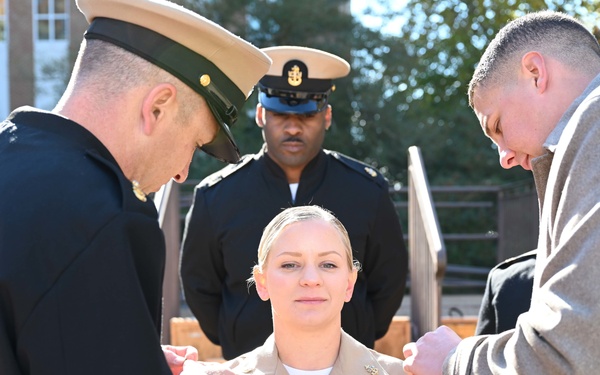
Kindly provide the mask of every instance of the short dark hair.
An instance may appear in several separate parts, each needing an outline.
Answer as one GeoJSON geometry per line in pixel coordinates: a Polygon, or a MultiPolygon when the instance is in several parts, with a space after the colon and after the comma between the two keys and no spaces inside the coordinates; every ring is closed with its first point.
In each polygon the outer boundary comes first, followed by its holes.
{"type": "Polygon", "coordinates": [[[469,104],[473,107],[473,97],[475,88],[496,84],[504,80],[514,67],[514,63],[522,57],[526,52],[535,50],[547,55],[551,56],[573,68],[584,72],[592,67],[597,68],[600,61],[600,47],[596,38],[580,21],[563,13],[551,11],[540,11],[523,16],[512,21],[502,28],[490,43],[484,52],[469,84],[469,104]]]}

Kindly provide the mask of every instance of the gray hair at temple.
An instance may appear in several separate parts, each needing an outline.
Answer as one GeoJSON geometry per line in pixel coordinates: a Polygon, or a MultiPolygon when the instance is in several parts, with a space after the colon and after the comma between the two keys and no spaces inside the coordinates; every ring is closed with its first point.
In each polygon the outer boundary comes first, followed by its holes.
{"type": "Polygon", "coordinates": [[[525,53],[532,51],[537,51],[551,57],[576,70],[587,72],[600,66],[600,47],[596,38],[581,22],[570,16],[559,12],[547,11],[540,11],[523,16],[512,21],[502,28],[488,46],[483,54],[470,82],[468,90],[469,104],[473,108],[474,91],[478,88],[491,87],[510,81],[511,77],[516,74],[518,64],[525,53]]]}
{"type": "MultiPolygon", "coordinates": [[[[329,211],[316,205],[310,206],[299,206],[286,209],[273,218],[265,228],[259,244],[258,253],[258,264],[252,268],[257,269],[262,272],[273,244],[285,228],[292,224],[305,221],[320,220],[329,223],[338,233],[346,251],[347,259],[347,264],[350,270],[354,268],[360,271],[360,263],[353,258],[351,243],[347,231],[342,223],[329,211]]],[[[254,282],[253,276],[247,280],[249,284],[254,282]]]]}

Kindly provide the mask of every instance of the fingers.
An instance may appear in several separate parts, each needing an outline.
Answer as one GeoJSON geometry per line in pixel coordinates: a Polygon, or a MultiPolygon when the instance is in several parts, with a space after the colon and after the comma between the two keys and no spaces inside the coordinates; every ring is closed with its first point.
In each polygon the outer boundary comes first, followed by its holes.
{"type": "Polygon", "coordinates": [[[162,349],[166,360],[173,375],[178,375],[182,372],[184,363],[186,360],[190,360],[192,362],[197,361],[198,357],[197,349],[191,346],[180,346],[162,345],[162,349]]]}
{"type": "Polygon", "coordinates": [[[413,367],[415,359],[415,356],[417,352],[417,347],[415,342],[411,342],[409,343],[404,345],[403,350],[403,352],[405,359],[403,362],[403,369],[405,373],[410,375],[414,374],[411,371],[413,367]]]}

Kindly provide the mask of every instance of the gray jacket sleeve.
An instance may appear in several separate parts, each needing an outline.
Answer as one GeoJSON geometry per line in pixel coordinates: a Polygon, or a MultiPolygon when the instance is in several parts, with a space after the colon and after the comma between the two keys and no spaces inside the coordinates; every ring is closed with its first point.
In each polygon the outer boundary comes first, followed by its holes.
{"type": "Polygon", "coordinates": [[[600,277],[600,195],[598,191],[600,184],[600,153],[597,148],[600,143],[600,96],[596,90],[571,110],[572,116],[565,116],[557,128],[564,127],[557,143],[548,147],[555,153],[540,157],[552,159],[547,178],[547,184],[539,184],[536,175],[536,184],[546,187],[543,201],[537,259],[531,308],[519,317],[515,330],[498,335],[474,337],[463,341],[447,359],[444,368],[444,374],[584,374],[597,373],[600,353],[597,343],[600,336],[600,291],[596,284],[600,277]]]}

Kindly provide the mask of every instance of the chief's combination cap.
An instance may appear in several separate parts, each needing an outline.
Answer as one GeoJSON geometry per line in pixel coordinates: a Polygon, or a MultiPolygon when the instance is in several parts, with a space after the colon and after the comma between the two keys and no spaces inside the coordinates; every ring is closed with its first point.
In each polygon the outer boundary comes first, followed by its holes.
{"type": "Polygon", "coordinates": [[[279,46],[261,49],[274,61],[267,73],[259,82],[259,103],[268,110],[280,113],[301,114],[310,114],[320,112],[327,108],[329,94],[335,89],[332,79],[348,76],[350,70],[350,66],[347,61],[335,55],[316,49],[294,46],[279,46]]]}
{"type": "Polygon", "coordinates": [[[86,39],[99,39],[119,46],[147,60],[175,76],[205,98],[220,127],[216,137],[211,143],[203,145],[202,150],[220,160],[228,162],[237,162],[241,154],[228,127],[234,123],[241,108],[251,93],[255,84],[267,71],[271,63],[270,58],[254,46],[207,19],[181,6],[165,0],[77,0],[77,5],[90,24],[85,34],[86,39]]]}

